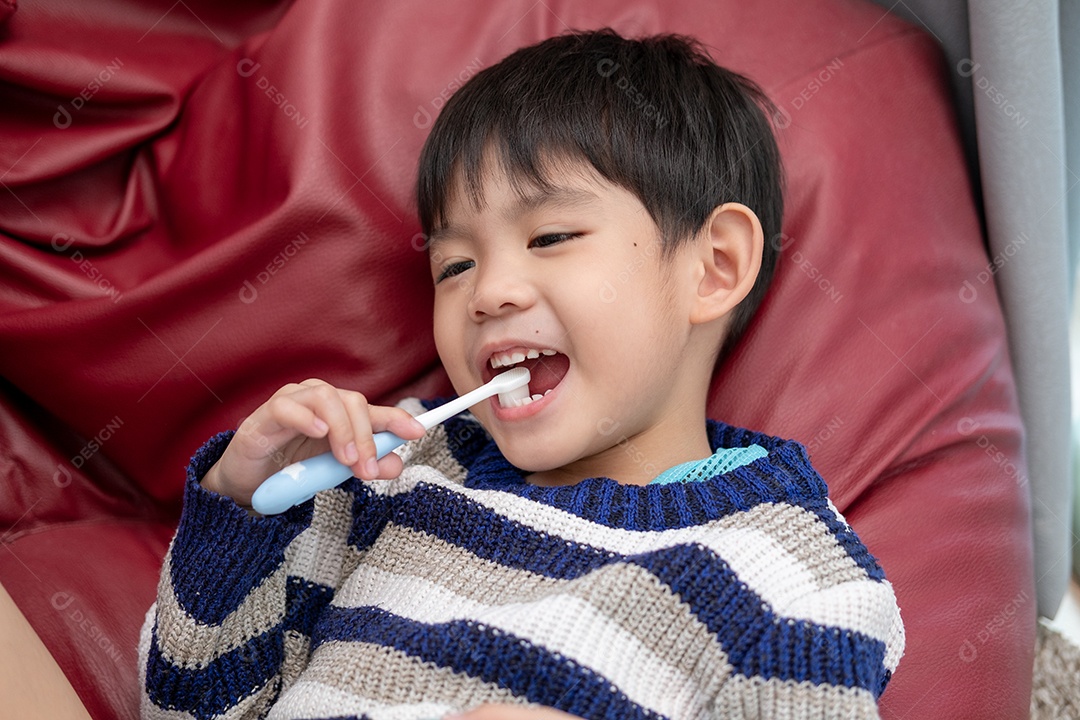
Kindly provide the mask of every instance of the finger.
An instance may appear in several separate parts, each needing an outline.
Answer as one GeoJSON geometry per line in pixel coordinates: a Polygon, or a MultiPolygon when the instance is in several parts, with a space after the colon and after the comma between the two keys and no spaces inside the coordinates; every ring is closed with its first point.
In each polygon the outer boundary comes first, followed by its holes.
{"type": "Polygon", "coordinates": [[[321,437],[327,430],[322,420],[316,420],[317,416],[312,410],[302,411],[288,404],[274,403],[278,398],[287,397],[314,385],[329,385],[323,380],[309,379],[301,383],[289,383],[279,388],[269,398],[241,423],[237,431],[252,433],[258,431],[268,439],[278,437],[284,429],[291,436],[297,431],[312,437],[321,437]]]}
{"type": "Polygon", "coordinates": [[[353,438],[354,430],[351,419],[337,389],[325,383],[303,387],[292,394],[276,397],[271,402],[271,409],[275,420],[313,438],[326,437],[332,453],[338,461],[351,466],[357,459],[349,456],[347,449],[353,438]]]}
{"type": "Polygon", "coordinates": [[[246,421],[253,428],[257,425],[264,436],[272,440],[283,440],[282,435],[294,436],[298,433],[313,438],[322,438],[328,433],[329,425],[317,415],[317,409],[308,402],[299,401],[294,395],[281,395],[272,398],[246,421]]]}
{"type": "Polygon", "coordinates": [[[346,463],[357,477],[368,480],[375,479],[380,475],[376,456],[377,450],[374,442],[371,413],[373,409],[361,393],[350,391],[339,391],[343,406],[351,422],[352,434],[346,442],[346,454],[349,459],[346,463]]]}
{"type": "MultiPolygon", "coordinates": [[[[368,404],[361,394],[342,391],[344,403],[353,421],[354,430],[358,430],[366,425],[370,432],[388,430],[407,440],[415,439],[421,437],[425,431],[422,425],[403,409],[368,404]]],[[[377,449],[373,439],[373,435],[357,432],[354,442],[358,455],[358,461],[351,468],[358,477],[369,480],[377,478],[392,478],[400,475],[401,467],[388,454],[382,459],[377,458],[377,449]]]]}
{"type": "Polygon", "coordinates": [[[380,430],[388,430],[407,440],[419,439],[425,432],[424,426],[405,410],[401,408],[381,406],[370,406],[370,415],[373,428],[380,430]]]}
{"type": "Polygon", "coordinates": [[[366,398],[360,393],[336,388],[328,384],[314,384],[306,392],[311,393],[318,404],[318,413],[328,426],[327,436],[333,453],[337,460],[355,471],[358,464],[362,464],[363,459],[358,451],[358,446],[367,443],[373,444],[371,437],[372,432],[366,398]]]}
{"type": "Polygon", "coordinates": [[[389,452],[382,458],[378,460],[378,468],[377,477],[383,479],[390,479],[398,477],[404,469],[404,465],[400,457],[395,452],[389,452]]]}
{"type": "Polygon", "coordinates": [[[308,387],[313,383],[322,383],[325,381],[319,381],[314,379],[310,379],[303,382],[308,384],[296,383],[289,383],[283,386],[273,393],[272,398],[282,395],[287,395],[292,394],[306,387],[308,387]]]}

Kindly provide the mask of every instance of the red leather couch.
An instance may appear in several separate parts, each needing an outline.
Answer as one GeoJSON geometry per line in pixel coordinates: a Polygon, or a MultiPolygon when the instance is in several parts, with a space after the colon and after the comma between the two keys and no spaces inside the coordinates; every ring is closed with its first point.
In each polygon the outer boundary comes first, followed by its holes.
{"type": "Polygon", "coordinates": [[[715,378],[709,405],[715,417],[804,441],[829,484],[835,503],[881,561],[896,590],[908,633],[907,653],[882,701],[884,718],[1026,718],[1034,631],[1034,596],[1023,441],[1000,306],[989,278],[973,188],[963,158],[941,55],[931,37],[874,6],[853,0],[691,0],[677,4],[648,0],[509,0],[471,5],[414,0],[261,2],[53,0],[19,6],[3,0],[0,14],[0,578],[97,718],[137,715],[136,638],[176,521],[185,461],[209,434],[235,425],[279,385],[315,375],[382,401],[448,391],[429,332],[431,291],[412,195],[417,155],[433,117],[459,83],[516,48],[570,28],[610,25],[629,35],[673,30],[701,37],[719,62],[759,80],[775,101],[788,182],[783,259],[771,294],[745,340],[715,378]]]}

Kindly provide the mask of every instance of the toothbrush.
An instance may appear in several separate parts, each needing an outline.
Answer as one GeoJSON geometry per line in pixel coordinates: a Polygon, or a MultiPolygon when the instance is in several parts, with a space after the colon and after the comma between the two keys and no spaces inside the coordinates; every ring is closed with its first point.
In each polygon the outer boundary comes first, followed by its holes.
{"type": "MultiPolygon", "coordinates": [[[[292,464],[269,477],[257,488],[252,498],[252,509],[263,515],[278,514],[313,497],[316,492],[335,487],[353,476],[352,469],[336,460],[330,451],[292,464]]],[[[517,367],[500,374],[484,385],[415,418],[428,430],[487,398],[499,394],[501,404],[507,405],[528,395],[529,369],[517,367]]],[[[388,430],[374,434],[377,458],[381,458],[407,441],[388,430]]]]}

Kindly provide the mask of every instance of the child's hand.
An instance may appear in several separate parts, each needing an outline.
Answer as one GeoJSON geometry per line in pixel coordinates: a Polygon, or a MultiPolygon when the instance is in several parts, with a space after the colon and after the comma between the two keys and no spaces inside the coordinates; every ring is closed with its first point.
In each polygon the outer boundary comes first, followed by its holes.
{"type": "Polygon", "coordinates": [[[336,388],[322,380],[310,379],[301,383],[285,385],[243,421],[223,454],[201,481],[205,488],[230,497],[241,506],[249,507],[253,493],[265,479],[287,465],[331,450],[338,461],[350,467],[354,474],[363,479],[392,478],[402,472],[402,460],[394,453],[389,453],[376,464],[373,432],[388,430],[407,440],[419,438],[424,434],[423,426],[402,409],[369,405],[365,397],[357,392],[336,388]]]}

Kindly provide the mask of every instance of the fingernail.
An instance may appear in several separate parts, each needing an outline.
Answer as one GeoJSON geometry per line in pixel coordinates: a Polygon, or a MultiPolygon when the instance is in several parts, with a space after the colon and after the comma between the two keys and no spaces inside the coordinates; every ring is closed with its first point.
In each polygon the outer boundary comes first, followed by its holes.
{"type": "Polygon", "coordinates": [[[369,458],[365,465],[365,471],[368,476],[373,479],[377,477],[379,471],[377,461],[373,458],[369,458]]]}
{"type": "Polygon", "coordinates": [[[320,432],[324,432],[328,430],[328,424],[320,418],[316,417],[313,422],[314,427],[320,432]]]}
{"type": "Polygon", "coordinates": [[[348,464],[352,465],[358,461],[359,456],[356,444],[351,442],[345,447],[345,453],[348,464]]]}

